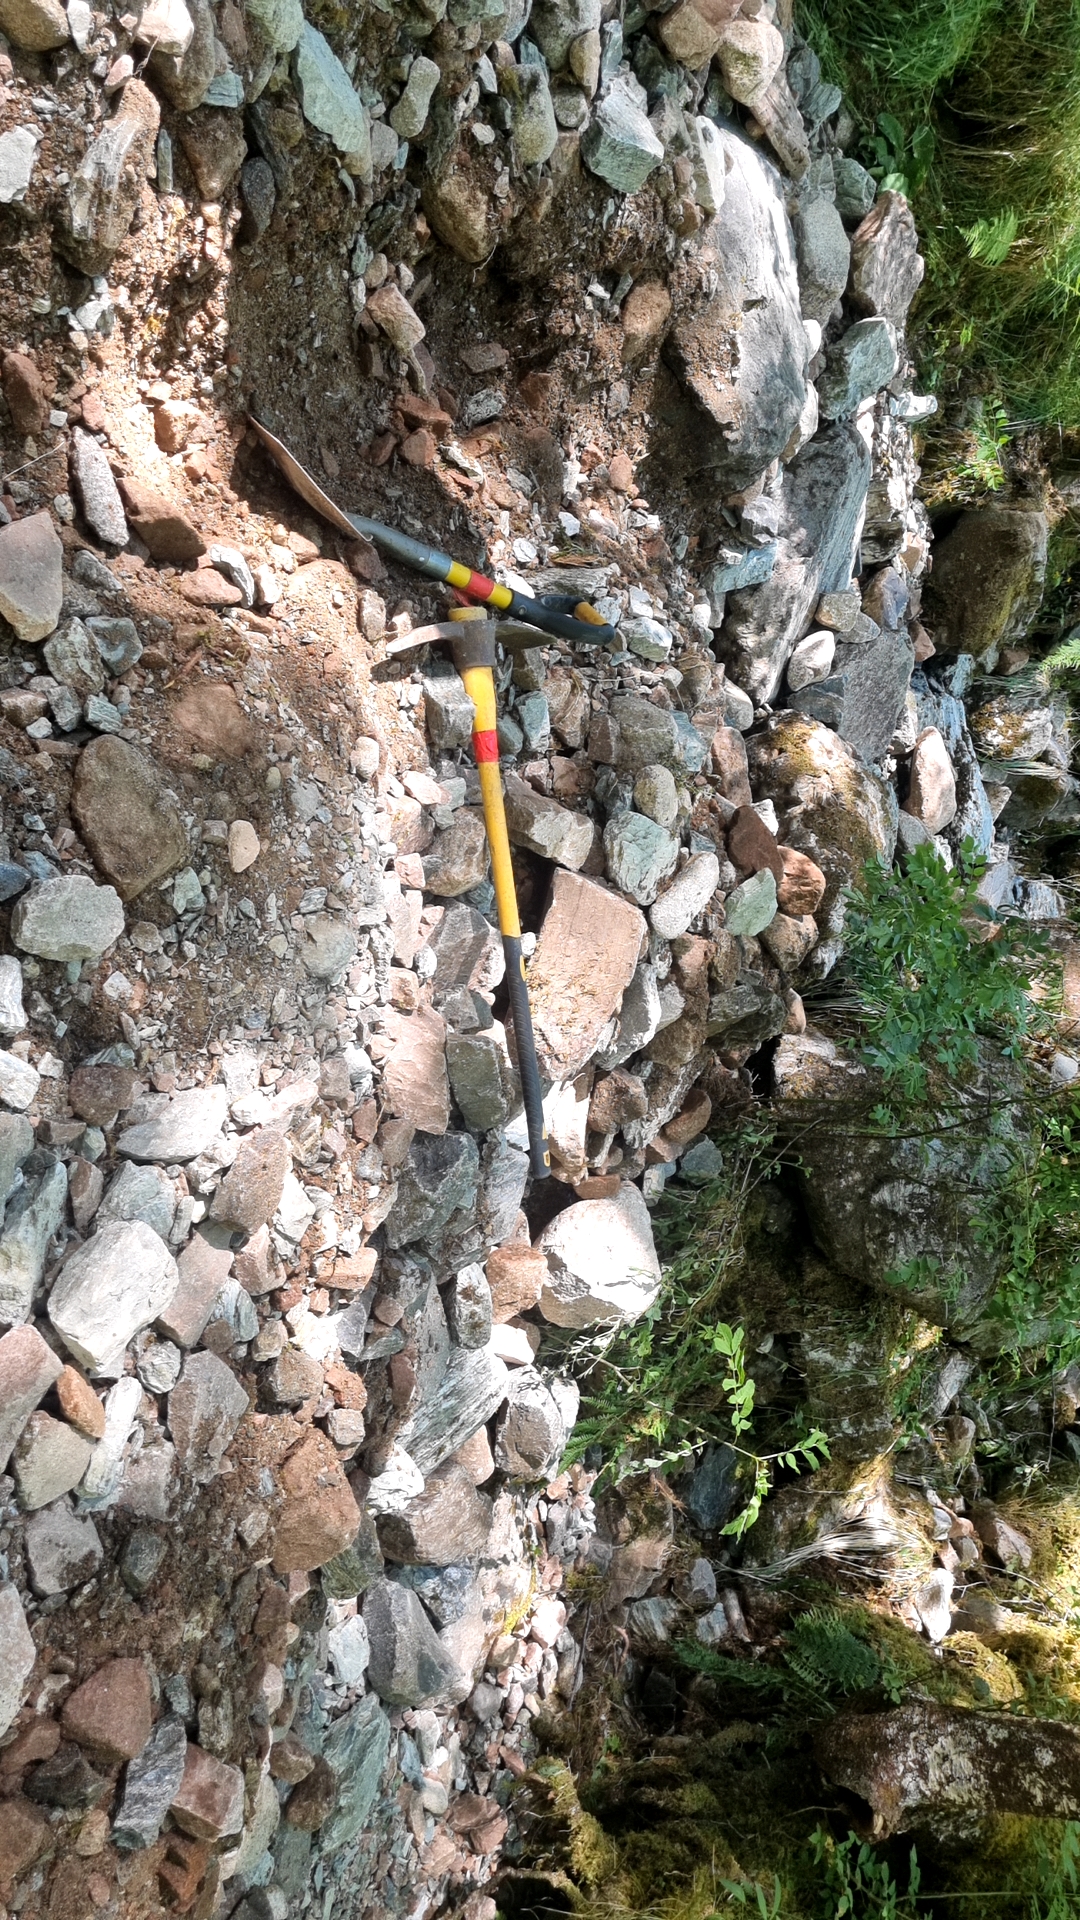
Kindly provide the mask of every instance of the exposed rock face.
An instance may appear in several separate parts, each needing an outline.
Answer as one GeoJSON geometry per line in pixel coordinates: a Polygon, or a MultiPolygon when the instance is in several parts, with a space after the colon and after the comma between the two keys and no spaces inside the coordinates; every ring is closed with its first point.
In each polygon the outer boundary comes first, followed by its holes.
{"type": "Polygon", "coordinates": [[[528,971],[530,998],[541,1068],[553,1081],[572,1078],[589,1059],[605,1026],[621,1004],[623,993],[633,977],[646,927],[643,915],[635,907],[584,878],[559,871],[555,877],[552,898],[528,971]]]}
{"type": "Polygon", "coordinates": [[[722,219],[718,225],[713,268],[720,286],[709,304],[691,320],[677,325],[669,336],[664,351],[698,410],[696,463],[715,469],[725,489],[747,486],[786,448],[806,402],[808,349],[801,311],[794,242],[776,172],[742,139],[722,127],[716,135],[726,172],[722,219]]]}

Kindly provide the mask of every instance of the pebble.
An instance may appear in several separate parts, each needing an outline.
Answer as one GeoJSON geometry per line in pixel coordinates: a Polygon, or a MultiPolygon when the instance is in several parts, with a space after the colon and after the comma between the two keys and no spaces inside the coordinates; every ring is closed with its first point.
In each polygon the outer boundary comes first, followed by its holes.
{"type": "Polygon", "coordinates": [[[139,1161],[180,1162],[192,1160],[207,1149],[220,1132],[228,1111],[228,1096],[225,1087],[218,1085],[207,1088],[197,1088],[170,1094],[148,1095],[134,1112],[146,1111],[146,1118],[128,1126],[120,1135],[116,1144],[119,1153],[139,1161]]]}
{"type": "Polygon", "coordinates": [[[0,957],[0,1034],[10,1037],[23,1031],[27,1024],[22,998],[23,988],[23,977],[21,964],[15,956],[5,955],[0,957]]]}
{"type": "Polygon", "coordinates": [[[718,888],[720,872],[719,862],[715,854],[696,854],[680,869],[670,887],[657,899],[650,912],[650,924],[655,934],[672,941],[684,933],[702,912],[718,888]]]}
{"type": "Polygon", "coordinates": [[[23,200],[32,180],[41,135],[35,127],[21,126],[9,130],[0,136],[0,204],[18,204],[23,200]]]}
{"type": "Polygon", "coordinates": [[[31,1106],[36,1096],[40,1082],[40,1075],[28,1062],[9,1052],[0,1049],[0,1100],[6,1105],[19,1111],[24,1111],[31,1106]]]}
{"type": "Polygon", "coordinates": [[[231,870],[238,874],[245,871],[258,860],[261,850],[258,836],[252,824],[245,820],[235,820],[230,825],[228,839],[228,854],[231,870]]]}
{"type": "Polygon", "coordinates": [[[20,1708],[37,1656],[37,1650],[31,1637],[18,1591],[14,1585],[5,1583],[0,1586],[0,1737],[7,1732],[20,1708]]]}

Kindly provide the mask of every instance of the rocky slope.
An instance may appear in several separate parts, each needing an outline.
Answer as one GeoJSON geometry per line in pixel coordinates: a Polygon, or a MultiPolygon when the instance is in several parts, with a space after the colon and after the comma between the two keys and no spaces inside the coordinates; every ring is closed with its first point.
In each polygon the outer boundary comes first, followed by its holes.
{"type": "MultiPolygon", "coordinates": [[[[559,1595],[569,1569],[603,1571],[609,1609],[643,1598],[666,1558],[609,1511],[598,1540],[588,1472],[558,1473],[578,1389],[539,1360],[543,1331],[635,1319],[661,1283],[648,1209],[673,1174],[714,1167],[709,1124],[752,1104],[774,1041],[792,1073],[812,1044],[800,996],[842,953],[844,890],[870,856],[973,836],[992,861],[987,897],[1042,918],[1060,906],[996,832],[1071,806],[1066,718],[1018,680],[964,710],[974,665],[1009,672],[1045,566],[1046,524],[1037,513],[966,517],[940,546],[932,634],[921,621],[930,546],[910,431],[931,405],[915,393],[903,326],[923,271],[909,209],[846,156],[843,106],[774,0],[679,0],[674,8],[456,0],[302,13],[298,0],[158,0],[118,15],[72,0],[0,0],[3,389],[0,1071],[0,1572],[0,1904],[24,1916],[456,1914],[490,1920],[513,1783],[534,1757],[533,1722],[581,1686],[582,1630],[559,1595]],[[530,1187],[463,685],[435,652],[386,663],[384,646],[442,610],[435,591],[316,523],[269,467],[246,417],[255,407],[345,506],[395,521],[521,587],[590,596],[619,632],[604,652],[530,643],[505,654],[500,729],[555,1177],[530,1187]]],[[[735,1610],[704,1561],[687,1604],[735,1610]]]]}

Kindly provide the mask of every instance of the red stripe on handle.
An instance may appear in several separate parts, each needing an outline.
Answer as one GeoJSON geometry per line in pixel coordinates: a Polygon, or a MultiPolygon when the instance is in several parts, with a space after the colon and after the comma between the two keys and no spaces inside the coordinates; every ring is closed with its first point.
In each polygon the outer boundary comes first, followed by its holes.
{"type": "Polygon", "coordinates": [[[495,589],[495,582],[477,572],[473,571],[463,591],[468,594],[482,600],[489,600],[495,589]]]}
{"type": "Polygon", "coordinates": [[[475,759],[477,763],[497,762],[499,758],[499,746],[496,730],[473,731],[472,738],[475,759]]]}

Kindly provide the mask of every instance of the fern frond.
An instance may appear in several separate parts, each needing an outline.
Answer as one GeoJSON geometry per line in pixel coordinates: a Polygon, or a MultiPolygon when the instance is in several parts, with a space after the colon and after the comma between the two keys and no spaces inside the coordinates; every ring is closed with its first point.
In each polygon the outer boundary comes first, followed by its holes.
{"type": "Polygon", "coordinates": [[[970,258],[985,266],[996,267],[1004,263],[1019,234],[1019,218],[1014,209],[1007,209],[992,217],[979,218],[971,227],[961,229],[967,244],[970,258]]]}
{"type": "Polygon", "coordinates": [[[1042,664],[1043,671],[1051,676],[1072,672],[1080,671],[1080,628],[1078,628],[1046,656],[1042,664]]]}
{"type": "Polygon", "coordinates": [[[866,1690],[876,1685],[881,1678],[881,1664],[875,1652],[851,1632],[838,1608],[817,1606],[800,1617],[791,1628],[785,1653],[788,1664],[815,1691],[849,1693],[866,1690]]]}

